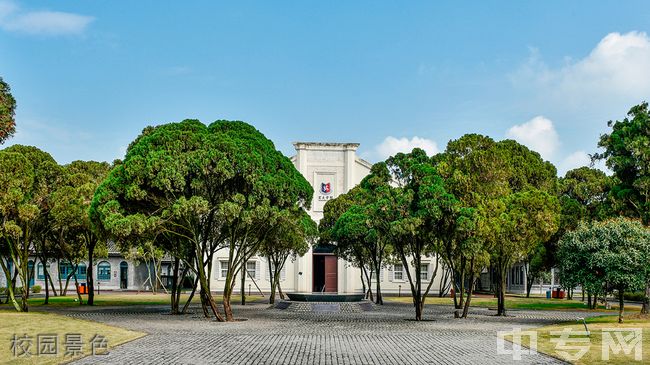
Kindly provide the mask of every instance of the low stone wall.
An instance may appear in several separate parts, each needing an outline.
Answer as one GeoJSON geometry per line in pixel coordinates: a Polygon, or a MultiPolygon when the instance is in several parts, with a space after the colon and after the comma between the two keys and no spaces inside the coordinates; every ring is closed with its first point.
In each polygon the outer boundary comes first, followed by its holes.
{"type": "Polygon", "coordinates": [[[305,313],[309,312],[320,313],[360,313],[374,310],[374,304],[371,302],[366,300],[358,302],[304,302],[288,301],[280,300],[274,306],[274,308],[291,312],[305,313]]]}

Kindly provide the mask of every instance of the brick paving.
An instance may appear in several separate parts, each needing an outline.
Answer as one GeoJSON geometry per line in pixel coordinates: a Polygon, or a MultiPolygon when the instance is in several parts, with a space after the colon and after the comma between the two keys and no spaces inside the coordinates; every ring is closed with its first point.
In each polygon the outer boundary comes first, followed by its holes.
{"type": "Polygon", "coordinates": [[[431,305],[426,308],[423,322],[414,322],[412,305],[391,303],[369,312],[353,313],[301,313],[272,308],[265,304],[235,306],[235,316],[248,320],[231,323],[218,323],[206,320],[196,308],[193,313],[182,316],[170,316],[166,307],[154,306],[148,307],[84,308],[59,310],[65,315],[93,320],[148,333],[145,337],[112,349],[109,355],[82,358],[77,364],[329,364],[559,364],[559,360],[540,354],[524,355],[522,361],[513,361],[512,356],[496,354],[496,333],[500,330],[511,330],[515,327],[527,328],[571,320],[593,313],[580,312],[540,311],[511,311],[509,318],[493,317],[494,311],[478,308],[472,310],[467,320],[452,319],[451,307],[431,305]]]}

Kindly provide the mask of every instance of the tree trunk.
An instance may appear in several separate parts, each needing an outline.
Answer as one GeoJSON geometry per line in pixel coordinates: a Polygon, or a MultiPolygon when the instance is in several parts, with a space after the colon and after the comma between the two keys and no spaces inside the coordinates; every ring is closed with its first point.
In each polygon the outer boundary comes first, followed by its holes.
{"type": "Polygon", "coordinates": [[[641,314],[649,314],[650,312],[650,282],[646,282],[645,293],[645,295],[643,303],[641,310],[641,314]]]}
{"type": "Polygon", "coordinates": [[[234,319],[230,298],[232,293],[232,289],[227,286],[225,288],[224,286],[223,301],[223,307],[226,321],[233,321],[234,319]]]}
{"type": "Polygon", "coordinates": [[[506,285],[505,281],[506,277],[505,270],[502,266],[506,265],[501,265],[499,268],[498,292],[498,301],[497,316],[506,316],[505,303],[505,297],[506,285]]]}
{"type": "Polygon", "coordinates": [[[72,276],[74,276],[74,280],[75,286],[76,291],[80,306],[81,305],[83,305],[83,301],[79,288],[79,284],[76,273],[78,265],[74,270],[75,274],[72,276]]]}
{"type": "Polygon", "coordinates": [[[41,260],[42,266],[43,264],[44,276],[45,296],[44,305],[48,305],[49,303],[49,294],[48,275],[46,274],[46,269],[47,265],[41,260]]]}
{"type": "Polygon", "coordinates": [[[28,312],[29,285],[30,281],[29,269],[27,264],[27,260],[21,261],[21,268],[20,270],[21,274],[22,290],[21,311],[28,312]]]}
{"type": "Polygon", "coordinates": [[[422,316],[423,308],[421,299],[419,295],[415,295],[413,298],[414,305],[416,313],[415,314],[415,319],[416,321],[420,321],[422,320],[422,316]]]}
{"type": "Polygon", "coordinates": [[[364,269],[361,265],[360,270],[360,276],[362,284],[362,292],[365,293],[366,297],[366,300],[368,297],[368,292],[366,289],[366,280],[364,277],[364,269]]]}
{"type": "Polygon", "coordinates": [[[376,280],[376,294],[375,292],[376,298],[375,303],[379,305],[383,305],[383,297],[381,291],[381,279],[380,277],[381,267],[377,267],[375,270],[376,276],[375,274],[376,280]]]}
{"type": "Polygon", "coordinates": [[[95,242],[89,244],[88,249],[88,255],[87,282],[87,290],[88,292],[87,305],[94,306],[94,277],[93,273],[94,263],[94,256],[95,242]]]}
{"type": "Polygon", "coordinates": [[[280,297],[280,298],[284,300],[285,298],[281,288],[281,285],[278,281],[277,289],[278,287],[278,293],[280,297]]]}
{"type": "Polygon", "coordinates": [[[210,308],[217,321],[224,321],[224,319],[221,315],[218,310],[215,302],[211,294],[210,289],[208,278],[206,276],[205,266],[203,260],[203,255],[201,250],[197,250],[195,257],[197,269],[197,274],[201,287],[200,295],[204,313],[208,318],[209,316],[207,308],[210,308]]]}
{"type": "Polygon", "coordinates": [[[246,301],[245,284],[247,269],[245,263],[242,263],[241,272],[240,271],[241,277],[241,283],[240,281],[241,287],[241,306],[246,305],[246,301]]]}
{"type": "Polygon", "coordinates": [[[7,302],[11,301],[15,309],[20,312],[21,308],[15,297],[15,286],[13,283],[12,277],[8,267],[2,259],[0,259],[0,264],[7,280],[7,302]]]}
{"type": "Polygon", "coordinates": [[[95,254],[95,243],[91,243],[88,247],[88,270],[86,270],[86,284],[88,287],[88,302],[85,304],[91,305],[95,305],[95,276],[93,273],[95,254]]]}
{"type": "Polygon", "coordinates": [[[619,288],[619,312],[618,323],[623,323],[624,303],[624,290],[621,288],[619,288]]]}
{"type": "Polygon", "coordinates": [[[476,277],[472,276],[471,280],[471,284],[467,296],[463,310],[463,313],[461,318],[467,318],[468,312],[470,305],[472,297],[473,291],[473,289],[476,283],[476,277]]]}
{"type": "Polygon", "coordinates": [[[52,292],[54,296],[58,296],[58,294],[54,286],[54,282],[47,268],[46,267],[44,272],[46,277],[48,278],[52,292]]]}
{"type": "Polygon", "coordinates": [[[176,258],[175,256],[173,264],[173,273],[171,293],[171,309],[170,307],[171,314],[175,315],[179,314],[179,308],[180,304],[179,301],[180,297],[176,294],[180,294],[180,288],[178,283],[178,279],[180,260],[177,256],[176,258]]]}
{"type": "Polygon", "coordinates": [[[181,311],[182,314],[185,314],[195,294],[198,284],[199,279],[198,278],[198,274],[196,278],[195,278],[193,287],[191,292],[186,302],[181,311]]]}

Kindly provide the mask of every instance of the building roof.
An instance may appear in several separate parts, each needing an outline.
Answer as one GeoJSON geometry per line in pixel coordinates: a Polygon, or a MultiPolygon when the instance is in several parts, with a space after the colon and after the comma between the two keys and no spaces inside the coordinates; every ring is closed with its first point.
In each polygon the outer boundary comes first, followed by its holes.
{"type": "Polygon", "coordinates": [[[333,147],[338,148],[343,147],[356,149],[360,144],[358,143],[347,143],[325,142],[309,142],[297,141],[292,143],[296,149],[301,148],[309,147],[318,148],[326,148],[333,147]]]}

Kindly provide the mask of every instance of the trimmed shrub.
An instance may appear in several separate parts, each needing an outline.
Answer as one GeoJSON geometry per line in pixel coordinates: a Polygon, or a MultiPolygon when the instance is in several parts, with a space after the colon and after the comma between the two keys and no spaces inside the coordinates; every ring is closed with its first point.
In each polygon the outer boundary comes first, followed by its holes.
{"type": "Polygon", "coordinates": [[[630,301],[643,302],[645,298],[645,293],[643,292],[624,292],[624,299],[630,301]]]}
{"type": "Polygon", "coordinates": [[[41,287],[40,285],[34,285],[32,288],[32,292],[36,294],[40,293],[42,288],[41,287]]]}

